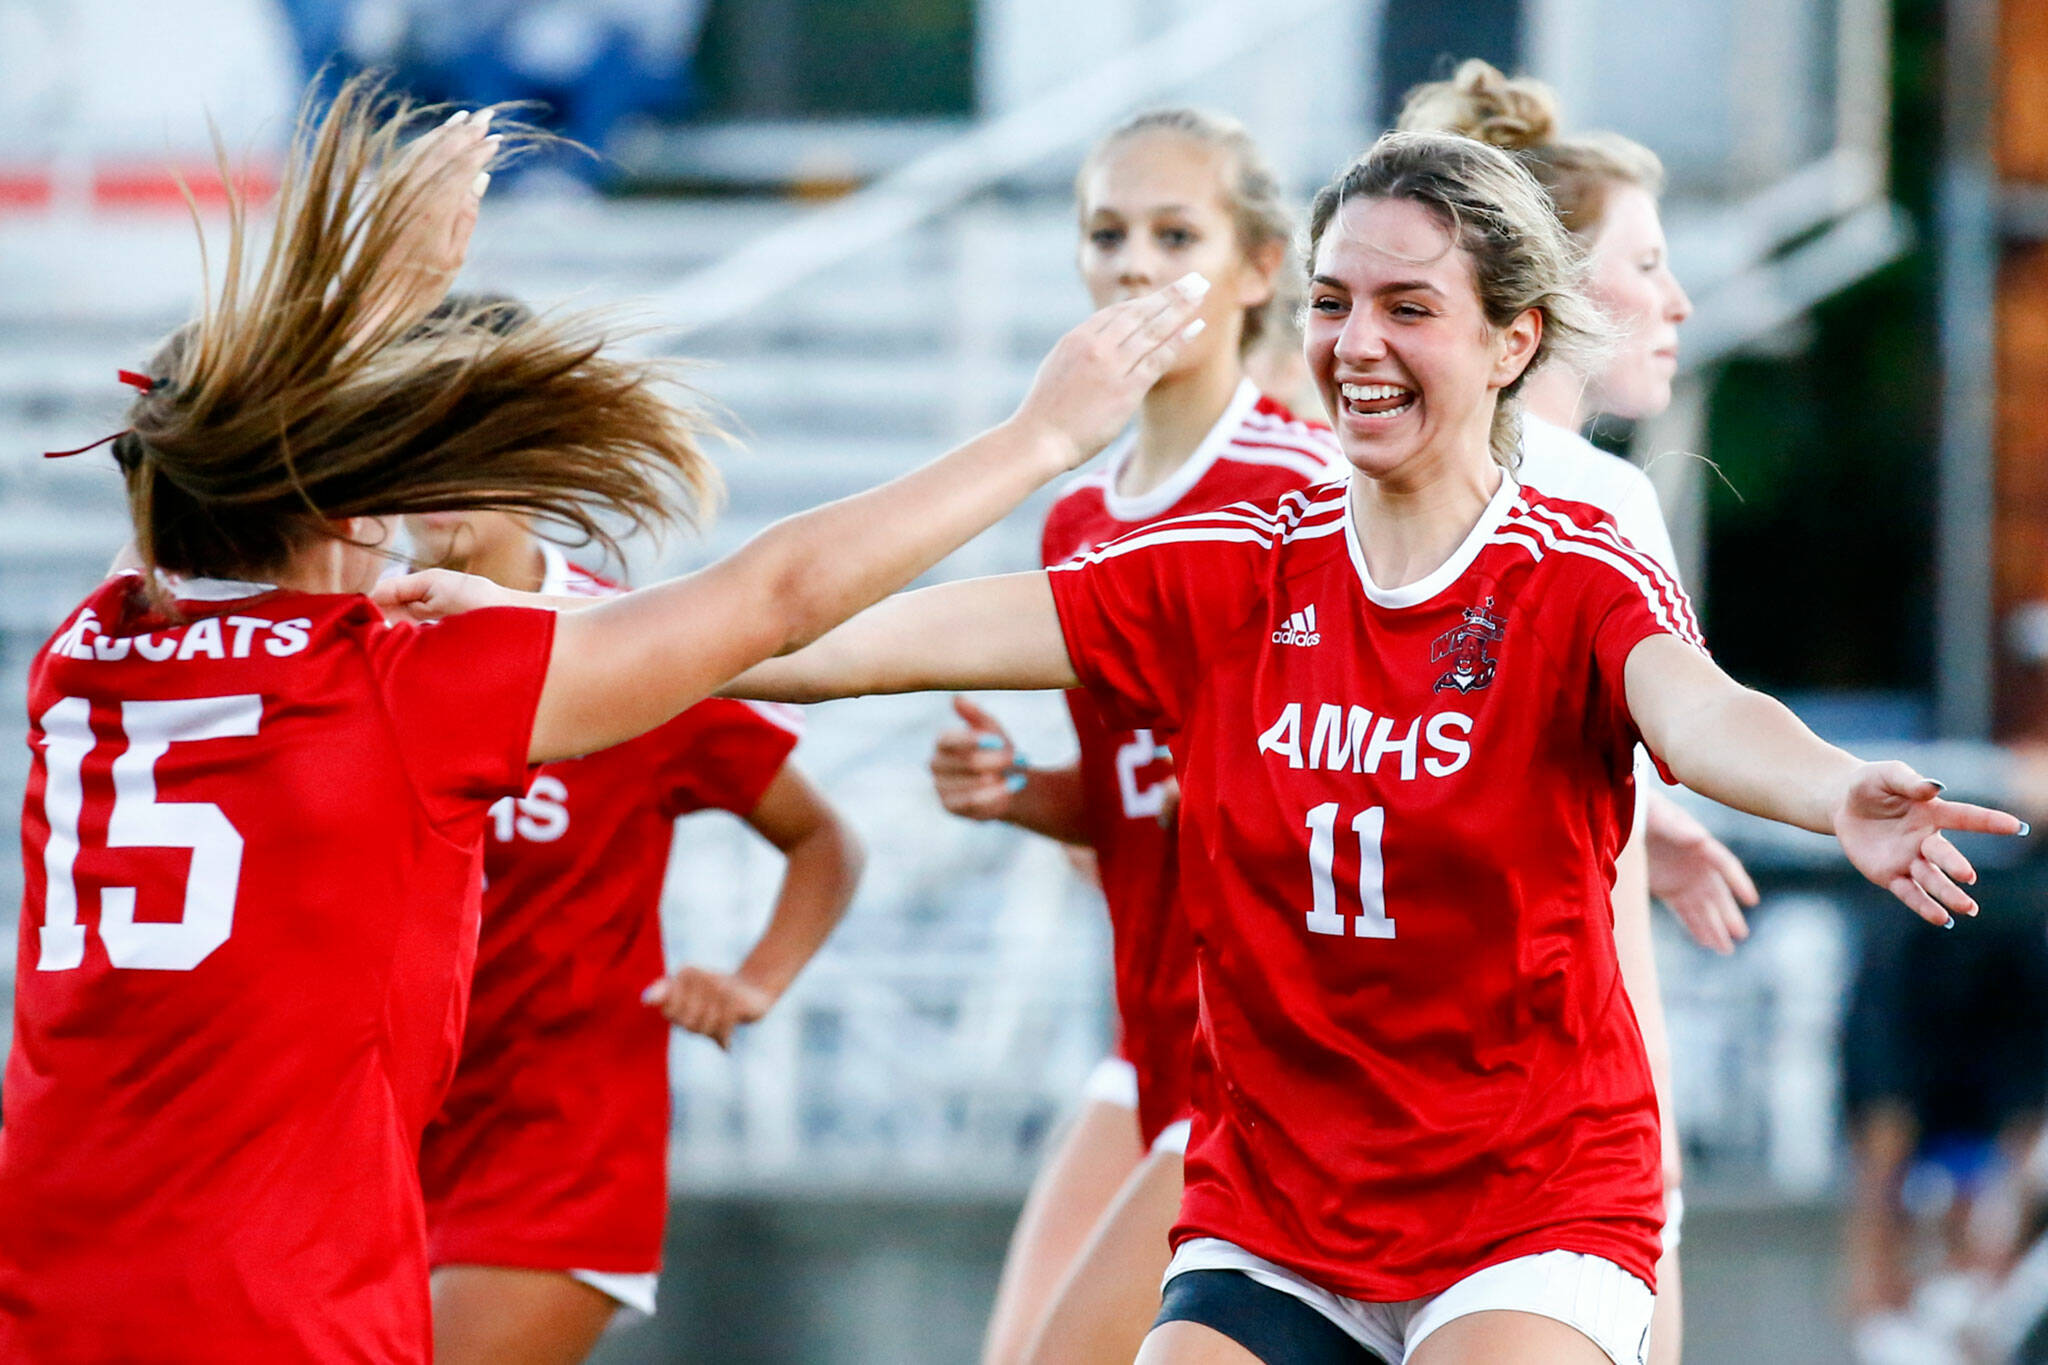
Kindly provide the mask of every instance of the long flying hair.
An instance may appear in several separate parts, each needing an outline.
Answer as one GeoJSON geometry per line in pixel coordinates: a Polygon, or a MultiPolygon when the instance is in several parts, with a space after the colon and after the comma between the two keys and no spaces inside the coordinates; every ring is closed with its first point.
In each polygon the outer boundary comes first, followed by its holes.
{"type": "Polygon", "coordinates": [[[390,303],[411,289],[436,298],[447,281],[421,281],[407,246],[407,225],[446,187],[406,158],[407,141],[437,114],[387,92],[374,76],[351,79],[320,118],[303,109],[279,192],[274,236],[252,272],[246,204],[230,177],[226,261],[199,317],[175,333],[148,366],[154,386],[130,406],[130,430],[115,442],[144,570],[260,578],[321,537],[339,537],[345,519],[482,508],[522,511],[565,526],[614,551],[619,523],[639,529],[698,519],[714,504],[720,483],[698,440],[711,426],[661,362],[628,360],[606,351],[607,330],[591,316],[543,317],[511,330],[457,308],[426,318],[390,303]]]}

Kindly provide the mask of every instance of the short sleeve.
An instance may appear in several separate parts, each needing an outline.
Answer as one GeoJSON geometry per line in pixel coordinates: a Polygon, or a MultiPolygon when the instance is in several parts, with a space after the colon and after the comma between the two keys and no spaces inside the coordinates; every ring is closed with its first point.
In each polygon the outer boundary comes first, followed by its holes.
{"type": "Polygon", "coordinates": [[[433,811],[436,819],[450,818],[463,804],[525,793],[529,775],[528,757],[535,717],[551,654],[555,622],[554,613],[523,608],[487,608],[429,624],[400,623],[377,629],[369,637],[371,664],[405,764],[425,800],[450,806],[433,811]]]}
{"type": "MultiPolygon", "coordinates": [[[[1671,635],[1706,653],[1691,602],[1673,575],[1645,554],[1624,543],[1598,557],[1585,597],[1592,610],[1592,637],[1598,705],[1611,722],[1622,728],[1632,744],[1643,742],[1626,703],[1625,664],[1636,646],[1655,635],[1671,635]]],[[[1675,781],[1659,756],[1648,751],[1665,782],[1675,781]]]]}
{"type": "Polygon", "coordinates": [[[797,745],[802,731],[800,715],[794,708],[713,697],[690,708],[644,739],[657,753],[654,775],[658,797],[669,819],[703,809],[720,809],[743,817],[755,809],[797,745]]]}
{"type": "Polygon", "coordinates": [[[1147,528],[1047,571],[1069,657],[1078,678],[1098,702],[1111,724],[1121,728],[1180,728],[1197,655],[1190,557],[1184,548],[1161,540],[1159,530],[1147,528]]]}

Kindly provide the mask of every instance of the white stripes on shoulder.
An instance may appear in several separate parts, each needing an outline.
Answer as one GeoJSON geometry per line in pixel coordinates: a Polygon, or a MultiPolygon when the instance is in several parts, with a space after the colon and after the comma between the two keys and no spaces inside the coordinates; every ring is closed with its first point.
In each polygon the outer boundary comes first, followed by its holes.
{"type": "Polygon", "coordinates": [[[1584,527],[1550,508],[1534,506],[1520,499],[1490,538],[1489,543],[1514,545],[1527,550],[1539,563],[1551,551],[1577,555],[1608,565],[1640,591],[1657,622],[1668,631],[1705,652],[1706,648],[1688,597],[1654,559],[1636,550],[1604,527],[1584,527]]]}
{"type": "Polygon", "coordinates": [[[1276,543],[1342,533],[1346,511],[1342,487],[1331,489],[1303,490],[1283,494],[1274,508],[1247,501],[1160,521],[1051,568],[1052,573],[1080,568],[1139,550],[1166,545],[1204,542],[1253,544],[1269,550],[1276,543]]]}

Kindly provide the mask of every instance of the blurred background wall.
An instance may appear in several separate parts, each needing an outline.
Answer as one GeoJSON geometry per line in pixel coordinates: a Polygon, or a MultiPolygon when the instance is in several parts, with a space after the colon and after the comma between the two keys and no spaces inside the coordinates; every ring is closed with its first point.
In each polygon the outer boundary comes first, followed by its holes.
{"type": "MultiPolygon", "coordinates": [[[[1555,82],[1574,123],[1623,131],[1664,155],[1675,265],[1696,301],[1678,400],[1657,422],[1596,432],[1656,480],[1717,653],[1737,676],[1783,692],[1832,738],[1904,747],[1963,793],[2039,800],[2032,745],[2048,725],[2048,7],[2033,0],[1220,0],[183,0],[0,0],[0,657],[13,705],[29,657],[124,539],[112,462],[39,458],[115,429],[124,393],[113,380],[194,304],[198,262],[175,170],[212,215],[208,121],[260,191],[309,77],[376,63],[427,99],[536,101],[536,115],[587,145],[501,177],[485,216],[471,280],[540,302],[627,302],[734,415],[730,511],[705,540],[634,544],[628,570],[645,578],[697,564],[779,515],[891,475],[1007,413],[1044,347],[1082,313],[1067,185],[1084,145],[1131,107],[1192,99],[1238,113],[1306,196],[1384,124],[1405,89],[1472,55],[1555,82]]],[[[970,1359],[1017,1199],[1108,1033],[1106,933],[1099,908],[1043,842],[943,816],[922,773],[945,699],[898,697],[816,707],[805,762],[854,815],[874,857],[846,927],[774,1015],[724,1054],[695,1038],[674,1043],[676,1217],[663,1316],[619,1329],[608,1360],[951,1361],[970,1359]]],[[[1733,959],[1711,958],[1660,921],[1687,1158],[1693,1361],[1846,1361],[1834,1267],[1838,1199],[1854,1185],[1840,1102],[1851,984],[1873,952],[1944,952],[1849,883],[1826,843],[1701,810],[1765,883],[1753,940],[1733,959]]],[[[730,963],[764,915],[774,860],[735,825],[685,823],[665,911],[670,956],[730,963]]],[[[2033,950],[2043,937],[2039,876],[2027,850],[1984,850],[1986,911],[2033,950]]],[[[1041,502],[953,558],[941,577],[1033,564],[1041,502]]],[[[1056,697],[993,698],[1035,761],[1071,747],[1056,697]]],[[[1933,1219],[1953,1190],[1936,1162],[1912,1195],[1933,1219]]],[[[5,799],[17,798],[27,755],[0,762],[5,799]]],[[[1960,1001],[1996,992],[1961,966],[1960,1001]]]]}

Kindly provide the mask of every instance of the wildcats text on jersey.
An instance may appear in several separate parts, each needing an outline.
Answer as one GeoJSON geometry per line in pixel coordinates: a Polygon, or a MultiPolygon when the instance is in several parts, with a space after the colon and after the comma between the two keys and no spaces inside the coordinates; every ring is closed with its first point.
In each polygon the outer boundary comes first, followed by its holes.
{"type": "Polygon", "coordinates": [[[288,657],[306,650],[313,621],[306,616],[280,621],[241,615],[199,617],[183,630],[182,638],[175,631],[127,636],[104,635],[97,613],[88,606],[48,646],[51,654],[82,661],[117,662],[132,657],[148,662],[238,659],[250,658],[260,638],[262,651],[272,657],[288,657]]]}

